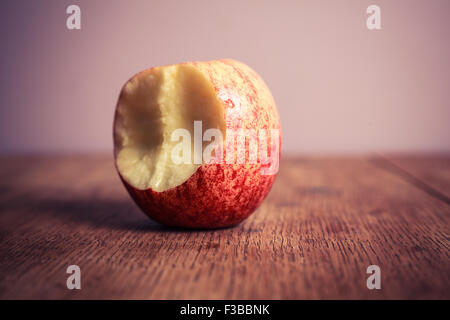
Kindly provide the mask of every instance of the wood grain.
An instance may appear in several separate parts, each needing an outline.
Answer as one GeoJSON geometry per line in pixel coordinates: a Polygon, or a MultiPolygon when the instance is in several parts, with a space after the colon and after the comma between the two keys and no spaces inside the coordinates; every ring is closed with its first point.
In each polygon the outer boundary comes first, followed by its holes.
{"type": "MultiPolygon", "coordinates": [[[[190,231],[164,228],[147,219],[132,202],[119,181],[109,156],[79,156],[75,157],[0,157],[0,299],[26,298],[99,299],[285,299],[408,298],[450,298],[449,204],[422,189],[388,166],[380,165],[386,159],[360,158],[284,158],[281,164],[279,175],[270,194],[263,204],[248,220],[236,227],[213,231],[190,231]],[[366,286],[366,268],[372,264],[380,265],[382,275],[382,290],[368,290],[366,286]],[[82,269],[82,290],[66,289],[66,268],[74,263],[82,269]]],[[[441,184],[428,177],[443,177],[442,172],[449,172],[449,161],[444,159],[441,166],[430,165],[426,157],[414,161],[414,167],[429,173],[424,176],[418,173],[417,178],[423,177],[443,194],[447,194],[448,179],[444,177],[441,184]]]]}
{"type": "Polygon", "coordinates": [[[443,155],[439,156],[419,156],[411,157],[401,156],[389,157],[389,161],[411,175],[417,178],[428,185],[430,187],[442,193],[446,198],[450,198],[450,155],[443,155]]]}

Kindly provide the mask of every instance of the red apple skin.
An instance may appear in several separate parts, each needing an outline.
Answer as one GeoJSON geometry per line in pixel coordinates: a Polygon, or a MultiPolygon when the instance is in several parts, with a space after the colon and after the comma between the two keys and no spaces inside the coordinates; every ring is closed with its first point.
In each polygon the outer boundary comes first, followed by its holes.
{"type": "MultiPolygon", "coordinates": [[[[150,218],[166,226],[180,227],[198,229],[210,229],[227,227],[235,225],[243,221],[257,209],[269,192],[277,174],[265,175],[261,174],[262,165],[259,161],[255,164],[204,164],[184,183],[174,188],[161,192],[156,192],[151,189],[143,190],[136,189],[121,177],[126,189],[137,204],[150,218]]],[[[233,60],[226,59],[207,62],[191,62],[187,63],[197,68],[211,81],[218,96],[223,102],[225,113],[227,129],[278,129],[280,133],[278,160],[281,154],[281,129],[279,117],[275,103],[269,90],[262,79],[251,68],[240,62],[233,60]]]]}

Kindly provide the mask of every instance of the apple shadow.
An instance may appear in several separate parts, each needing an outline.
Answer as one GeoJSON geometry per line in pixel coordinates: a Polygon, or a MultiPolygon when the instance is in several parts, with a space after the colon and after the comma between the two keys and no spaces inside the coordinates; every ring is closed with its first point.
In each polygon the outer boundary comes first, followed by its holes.
{"type": "MultiPolygon", "coordinates": [[[[37,216],[41,219],[57,219],[69,224],[80,224],[87,225],[94,228],[104,228],[116,230],[124,230],[140,232],[164,231],[164,227],[149,219],[133,202],[131,198],[115,199],[108,199],[92,197],[86,198],[67,195],[60,197],[37,196],[33,193],[22,194],[19,202],[18,197],[12,197],[0,202],[0,212],[36,219],[37,216]]],[[[46,192],[47,195],[51,193],[58,195],[61,191],[56,189],[55,192],[46,192]]],[[[2,194],[7,195],[11,190],[2,189],[2,194]]]]}
{"type": "MultiPolygon", "coordinates": [[[[216,230],[218,229],[190,229],[178,227],[171,227],[162,225],[154,221],[147,217],[128,195],[121,195],[119,199],[99,197],[94,195],[87,197],[74,196],[60,190],[56,189],[49,191],[47,189],[44,196],[38,196],[34,193],[26,192],[20,196],[21,201],[17,201],[17,197],[12,197],[8,200],[0,202],[0,212],[15,214],[35,219],[37,217],[44,219],[48,218],[61,220],[64,224],[74,224],[87,225],[92,228],[117,230],[139,232],[169,232],[180,233],[207,232],[216,230]],[[58,197],[49,197],[48,194],[64,194],[64,196],[58,197]]],[[[12,189],[2,189],[0,195],[5,195],[11,192],[18,194],[12,189]]],[[[224,228],[222,229],[234,228],[233,227],[224,228]]]]}

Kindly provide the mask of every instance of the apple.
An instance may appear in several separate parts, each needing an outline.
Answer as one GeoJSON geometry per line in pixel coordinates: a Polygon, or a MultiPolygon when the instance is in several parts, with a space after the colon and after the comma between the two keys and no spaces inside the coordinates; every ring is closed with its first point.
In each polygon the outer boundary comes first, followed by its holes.
{"type": "Polygon", "coordinates": [[[279,115],[271,93],[260,76],[248,66],[235,60],[226,59],[206,62],[191,62],[151,68],[135,75],[123,86],[117,104],[113,129],[115,164],[120,177],[128,192],[137,204],[151,219],[168,226],[202,229],[220,228],[236,225],[253,213],[270,191],[278,170],[281,148],[281,129],[279,115]]]}

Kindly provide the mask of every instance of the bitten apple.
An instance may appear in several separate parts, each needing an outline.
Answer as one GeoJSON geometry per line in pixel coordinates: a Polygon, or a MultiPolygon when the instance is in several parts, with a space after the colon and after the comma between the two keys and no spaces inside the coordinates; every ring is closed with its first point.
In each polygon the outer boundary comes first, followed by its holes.
{"type": "Polygon", "coordinates": [[[142,210],[151,218],[163,225],[193,228],[217,228],[235,225],[247,218],[262,202],[270,190],[277,172],[281,150],[281,130],[279,117],[273,97],[263,80],[248,66],[238,61],[226,59],[207,62],[192,62],[148,69],[132,77],[123,87],[117,105],[114,123],[114,150],[116,167],[128,192],[142,210]],[[173,157],[181,152],[185,161],[175,161],[173,157]],[[174,132],[184,133],[182,142],[174,132]],[[211,151],[211,159],[205,160],[204,155],[211,151]],[[239,132],[244,134],[243,139],[239,140],[239,132]],[[183,141],[185,148],[179,148],[183,141]]]}

